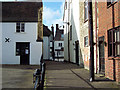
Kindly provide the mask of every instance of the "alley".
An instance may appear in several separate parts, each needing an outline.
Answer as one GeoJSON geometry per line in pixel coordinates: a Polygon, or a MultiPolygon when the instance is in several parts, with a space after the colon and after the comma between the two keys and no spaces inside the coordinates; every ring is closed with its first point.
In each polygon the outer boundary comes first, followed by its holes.
{"type": "Polygon", "coordinates": [[[110,80],[105,78],[105,77],[96,76],[95,79],[97,80],[93,82],[89,82],[89,71],[82,68],[81,68],[75,64],[73,64],[65,62],[58,62],[50,61],[46,61],[46,68],[45,81],[44,90],[51,90],[62,89],[67,90],[65,89],[69,90],[72,89],[72,90],[76,89],[77,90],[81,88],[87,89],[91,89],[106,88],[111,88],[116,89],[120,87],[118,86],[117,86],[116,82],[110,80]]]}

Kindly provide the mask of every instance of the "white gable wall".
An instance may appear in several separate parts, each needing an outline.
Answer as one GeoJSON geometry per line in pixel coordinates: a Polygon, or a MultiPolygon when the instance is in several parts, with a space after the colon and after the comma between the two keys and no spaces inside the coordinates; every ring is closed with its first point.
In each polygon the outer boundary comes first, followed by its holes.
{"type": "Polygon", "coordinates": [[[42,54],[42,42],[36,42],[37,38],[37,23],[25,23],[25,32],[23,33],[16,33],[16,23],[2,23],[2,63],[5,64],[20,64],[20,56],[16,56],[16,42],[30,42],[30,64],[38,64],[40,63],[40,59],[42,54]],[[10,38],[10,42],[5,42],[5,38],[10,38]]]}
{"type": "MultiPolygon", "coordinates": [[[[54,44],[54,49],[55,53],[55,57],[57,57],[57,52],[56,50],[55,52],[55,49],[61,49],[61,47],[59,47],[59,43],[62,43],[62,47],[64,47],[64,41],[55,41],[54,44]]],[[[60,55],[58,55],[60,57],[64,57],[64,51],[63,52],[62,50],[60,55]]]]}

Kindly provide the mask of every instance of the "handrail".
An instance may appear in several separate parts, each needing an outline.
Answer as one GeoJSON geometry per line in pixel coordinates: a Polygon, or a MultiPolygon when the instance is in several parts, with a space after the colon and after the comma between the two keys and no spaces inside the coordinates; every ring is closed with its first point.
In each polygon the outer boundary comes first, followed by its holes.
{"type": "Polygon", "coordinates": [[[33,74],[33,83],[35,83],[34,86],[34,90],[43,90],[44,85],[44,81],[45,71],[45,63],[41,60],[43,59],[41,55],[41,58],[40,69],[36,69],[34,73],[33,74]]]}

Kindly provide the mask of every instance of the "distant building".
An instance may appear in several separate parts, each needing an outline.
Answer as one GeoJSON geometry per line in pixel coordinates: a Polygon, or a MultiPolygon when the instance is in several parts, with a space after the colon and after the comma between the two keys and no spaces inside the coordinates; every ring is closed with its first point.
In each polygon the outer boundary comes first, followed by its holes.
{"type": "Polygon", "coordinates": [[[0,47],[2,47],[2,55],[2,64],[19,64],[23,65],[40,64],[40,59],[42,54],[42,50],[43,32],[42,17],[43,7],[43,3],[41,2],[2,2],[2,23],[1,21],[2,29],[2,44],[0,47]]]}
{"type": "Polygon", "coordinates": [[[50,60],[51,54],[50,49],[51,51],[50,46],[50,42],[53,38],[52,32],[51,32],[47,26],[43,25],[43,59],[46,60],[50,60]]]}
{"type": "Polygon", "coordinates": [[[56,32],[54,40],[54,49],[55,55],[55,59],[59,59],[57,60],[61,59],[64,59],[64,30],[63,29],[59,29],[59,25],[57,23],[56,26],[56,32]]]}

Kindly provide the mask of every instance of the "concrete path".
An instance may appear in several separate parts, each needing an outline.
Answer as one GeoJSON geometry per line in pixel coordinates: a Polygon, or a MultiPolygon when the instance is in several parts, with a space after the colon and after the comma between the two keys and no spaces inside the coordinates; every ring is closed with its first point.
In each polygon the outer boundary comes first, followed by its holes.
{"type": "Polygon", "coordinates": [[[95,79],[97,80],[93,82],[89,82],[89,71],[79,67],[78,65],[77,67],[77,65],[64,62],[60,62],[46,61],[46,72],[44,89],[47,90],[59,90],[57,89],[64,90],[77,90],[82,89],[80,90],[86,89],[84,90],[89,89],[87,90],[93,89],[98,90],[96,89],[104,88],[111,89],[109,88],[117,89],[119,88],[120,89],[118,85],[117,86],[116,82],[109,80],[104,77],[98,77],[98,75],[95,79]]]}
{"type": "Polygon", "coordinates": [[[35,70],[36,69],[40,67],[38,66],[34,66],[26,65],[28,66],[24,65],[3,65],[2,68],[2,88],[7,88],[7,90],[12,89],[10,90],[14,89],[13,90],[16,88],[20,90],[23,90],[23,88],[27,88],[28,90],[31,89],[33,90],[34,85],[33,82],[33,74],[35,70]]]}

